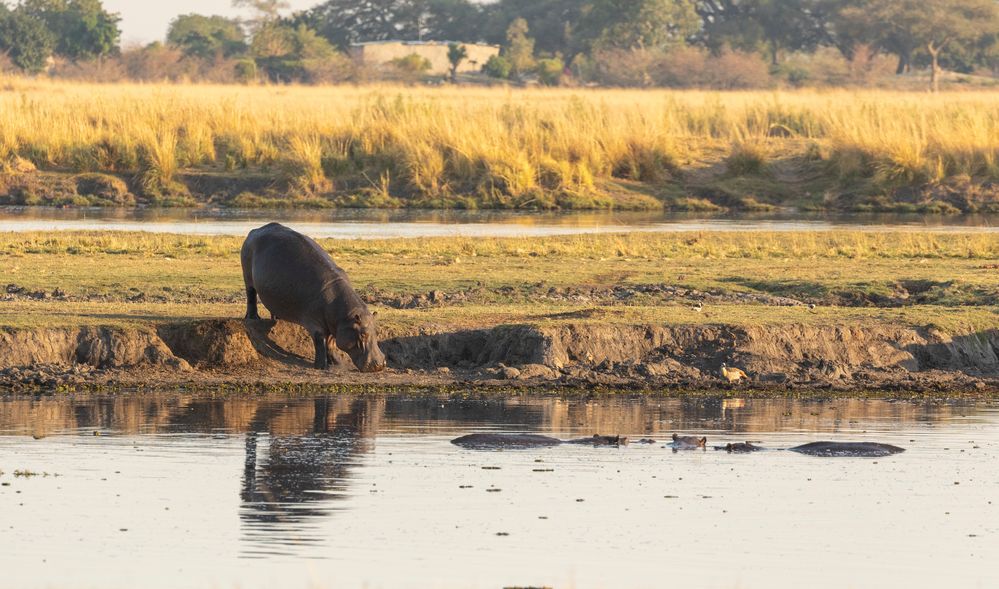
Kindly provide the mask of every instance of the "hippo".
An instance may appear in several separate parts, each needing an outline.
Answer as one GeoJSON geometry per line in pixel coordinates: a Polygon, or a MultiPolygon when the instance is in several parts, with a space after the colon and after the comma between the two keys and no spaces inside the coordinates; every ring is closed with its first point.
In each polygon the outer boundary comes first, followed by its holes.
{"type": "Polygon", "coordinates": [[[591,444],[595,446],[614,445],[614,446],[627,445],[629,441],[627,437],[618,435],[614,436],[606,436],[595,434],[592,437],[569,440],[564,441],[563,443],[576,444],[591,444]]]}
{"type": "Polygon", "coordinates": [[[791,451],[812,456],[827,457],[884,457],[903,452],[906,449],[887,444],[871,442],[840,442],[818,441],[790,448],[791,451]]]}
{"type": "Polygon", "coordinates": [[[752,444],[751,442],[747,441],[748,442],[736,443],[729,443],[724,446],[714,446],[714,450],[726,451],[732,453],[748,453],[763,450],[763,448],[752,444]]]}
{"type": "Polygon", "coordinates": [[[672,441],[669,445],[675,450],[685,450],[702,449],[706,448],[706,437],[699,438],[692,436],[678,436],[675,432],[672,436],[672,441]]]}
{"type": "Polygon", "coordinates": [[[250,231],[241,249],[241,261],[247,300],[246,320],[258,320],[257,296],[275,320],[280,319],[302,325],[311,336],[315,347],[315,369],[327,369],[331,359],[331,345],[345,352],[361,372],[376,372],[385,368],[386,360],[378,345],[374,316],[354,290],[345,273],[314,240],[275,222],[250,231]]]}
{"type": "Polygon", "coordinates": [[[519,449],[556,446],[562,444],[591,444],[595,446],[618,446],[628,444],[628,438],[620,436],[603,436],[596,433],[591,437],[568,440],[563,440],[548,436],[536,434],[518,434],[480,433],[466,435],[452,440],[452,444],[472,449],[519,449]]]}

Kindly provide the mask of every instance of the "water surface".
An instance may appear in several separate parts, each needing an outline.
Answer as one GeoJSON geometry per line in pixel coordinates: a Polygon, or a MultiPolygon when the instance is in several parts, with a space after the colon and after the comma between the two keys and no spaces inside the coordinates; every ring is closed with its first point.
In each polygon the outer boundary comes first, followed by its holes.
{"type": "Polygon", "coordinates": [[[999,232],[999,215],[967,215],[961,216],[878,214],[829,214],[796,212],[720,214],[651,212],[568,212],[437,211],[429,210],[346,210],[324,211],[200,209],[58,209],[47,207],[0,207],[0,231],[110,230],[212,235],[242,235],[268,221],[280,221],[317,238],[382,238],[456,236],[492,237],[537,236],[625,232],[748,231],[819,231],[861,229],[875,231],[999,232]]]}
{"type": "Polygon", "coordinates": [[[0,398],[0,567],[5,587],[499,587],[517,585],[564,587],[889,587],[993,587],[999,584],[999,407],[990,404],[870,401],[710,400],[517,398],[496,400],[383,397],[218,397],[179,394],[151,396],[0,398]],[[740,456],[711,450],[674,453],[661,443],[617,448],[574,446],[503,452],[471,451],[449,443],[450,438],[482,431],[537,432],[568,438],[599,433],[666,439],[671,432],[706,434],[710,444],[757,439],[773,451],[740,456]],[[908,448],[906,453],[883,459],[814,458],[776,450],[818,439],[883,441],[908,448]]]}

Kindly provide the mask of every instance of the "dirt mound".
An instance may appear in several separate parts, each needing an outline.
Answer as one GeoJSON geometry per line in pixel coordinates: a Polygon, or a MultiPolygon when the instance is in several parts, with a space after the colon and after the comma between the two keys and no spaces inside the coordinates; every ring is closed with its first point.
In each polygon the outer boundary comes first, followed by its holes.
{"type": "Polygon", "coordinates": [[[125,368],[139,366],[164,366],[182,369],[189,369],[188,363],[178,359],[155,333],[134,329],[122,329],[102,327],[87,327],[78,329],[10,330],[0,331],[0,366],[5,367],[47,364],[61,365],[84,364],[100,368],[125,368]]]}
{"type": "MultiPolygon", "coordinates": [[[[445,328],[426,328],[420,333],[387,338],[381,344],[391,367],[398,374],[446,375],[452,379],[575,383],[620,386],[719,386],[718,371],[722,361],[743,368],[758,385],[910,386],[915,375],[963,387],[979,378],[999,378],[999,329],[955,336],[930,328],[922,329],[893,325],[815,327],[799,325],[741,327],[720,325],[704,326],[623,325],[592,323],[570,323],[544,326],[512,325],[492,328],[450,331],[445,328]]],[[[267,370],[298,374],[313,363],[313,345],[306,331],[297,326],[283,322],[216,319],[159,326],[156,331],[100,327],[0,331],[0,370],[15,367],[86,365],[103,369],[151,368],[190,371],[190,365],[239,378],[260,378],[267,370]]],[[[350,368],[349,358],[341,354],[338,358],[342,366],[350,368]]]]}
{"type": "Polygon", "coordinates": [[[244,366],[258,360],[259,356],[248,335],[246,329],[241,321],[221,319],[161,326],[158,330],[158,334],[174,354],[192,364],[201,367],[235,367],[244,366]]]}

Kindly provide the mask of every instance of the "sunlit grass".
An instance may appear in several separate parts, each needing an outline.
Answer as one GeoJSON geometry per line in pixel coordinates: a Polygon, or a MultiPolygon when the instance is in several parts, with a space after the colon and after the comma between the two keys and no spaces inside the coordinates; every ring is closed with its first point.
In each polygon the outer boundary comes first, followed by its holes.
{"type": "MultiPolygon", "coordinates": [[[[614,179],[655,183],[720,164],[734,174],[762,174],[776,156],[821,161],[830,173],[841,178],[865,177],[883,189],[967,176],[981,182],[999,180],[999,101],[995,92],[924,94],[879,91],[709,92],[705,91],[368,87],[246,87],[198,85],[92,85],[9,78],[0,92],[0,158],[22,157],[41,168],[137,174],[153,189],[169,184],[181,168],[272,172],[286,183],[288,192],[316,193],[334,189],[363,193],[379,204],[421,203],[466,206],[607,206],[596,186],[614,179]],[[790,137],[770,136],[777,125],[791,133],[790,137]]],[[[634,206],[659,206],[655,199],[629,201],[634,206]]]]}
{"type": "MultiPolygon", "coordinates": [[[[378,303],[381,320],[390,332],[406,333],[429,326],[453,328],[515,323],[587,322],[728,324],[739,325],[789,323],[862,325],[870,321],[946,326],[960,331],[993,327],[999,322],[999,235],[982,233],[856,232],[722,233],[593,235],[536,238],[439,238],[382,240],[320,240],[362,293],[378,293],[382,300],[431,292],[469,293],[466,299],[425,309],[397,309],[378,303]],[[605,292],[643,285],[669,285],[711,293],[779,296],[818,302],[817,307],[709,301],[703,313],[692,308],[688,299],[666,300],[640,295],[620,300],[605,296],[589,301],[547,297],[550,288],[605,292]],[[923,297],[900,306],[863,306],[870,301],[887,300],[906,288],[923,297]],[[861,306],[828,302],[858,300],[861,306]]],[[[243,288],[238,254],[242,238],[110,232],[0,233],[0,272],[4,286],[11,283],[30,292],[62,290],[71,300],[13,300],[0,304],[0,326],[48,326],[90,324],[147,325],[182,319],[243,316],[243,288]]]]}

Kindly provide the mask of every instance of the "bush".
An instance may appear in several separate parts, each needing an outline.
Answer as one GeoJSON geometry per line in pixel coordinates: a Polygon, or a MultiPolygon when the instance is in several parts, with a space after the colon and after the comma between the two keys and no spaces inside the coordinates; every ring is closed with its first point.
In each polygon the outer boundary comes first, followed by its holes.
{"type": "Polygon", "coordinates": [[[668,51],[641,49],[627,50],[615,49],[594,51],[591,59],[573,63],[578,73],[584,79],[606,85],[632,87],[656,86],[682,88],[745,89],[769,87],[772,83],[767,64],[759,54],[726,50],[717,55],[711,55],[707,50],[690,47],[679,47],[668,51]]]}
{"type": "Polygon", "coordinates": [[[97,173],[86,173],[75,176],[76,192],[80,195],[108,204],[117,205],[131,205],[135,203],[133,195],[129,193],[126,183],[118,177],[97,173]]]}
{"type": "Polygon", "coordinates": [[[548,86],[556,86],[560,84],[565,67],[563,60],[559,57],[547,59],[541,59],[537,61],[536,72],[541,83],[548,86]]]}
{"type": "Polygon", "coordinates": [[[409,55],[391,60],[389,64],[396,69],[403,73],[412,74],[421,74],[429,71],[432,67],[431,62],[426,58],[415,53],[409,55]]]}
{"type": "Polygon", "coordinates": [[[251,59],[241,59],[234,64],[234,73],[238,81],[242,83],[252,83],[256,81],[258,77],[258,70],[256,62],[251,59]]]}
{"type": "Polygon", "coordinates": [[[512,71],[512,65],[510,61],[504,57],[499,55],[493,55],[487,60],[482,69],[485,74],[491,77],[501,79],[509,79],[512,71]]]}

